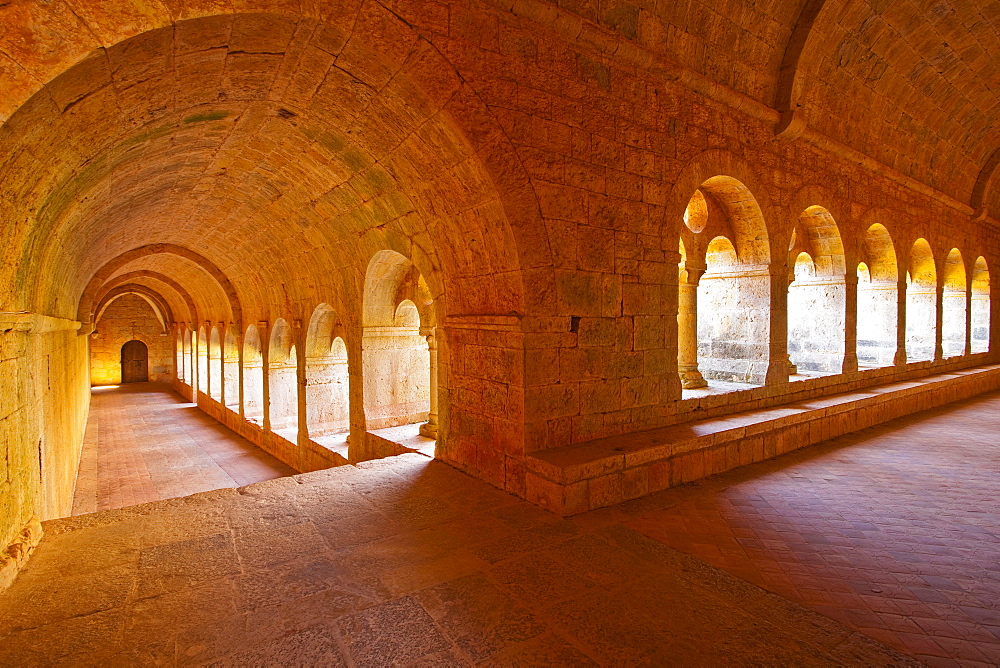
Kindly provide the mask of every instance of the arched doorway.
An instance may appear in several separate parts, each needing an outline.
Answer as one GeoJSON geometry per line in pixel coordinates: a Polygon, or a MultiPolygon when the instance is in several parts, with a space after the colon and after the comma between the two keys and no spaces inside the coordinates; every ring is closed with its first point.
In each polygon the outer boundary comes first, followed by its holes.
{"type": "Polygon", "coordinates": [[[148,349],[146,344],[138,340],[132,340],[125,343],[121,349],[121,373],[122,383],[148,382],[148,349]]]}

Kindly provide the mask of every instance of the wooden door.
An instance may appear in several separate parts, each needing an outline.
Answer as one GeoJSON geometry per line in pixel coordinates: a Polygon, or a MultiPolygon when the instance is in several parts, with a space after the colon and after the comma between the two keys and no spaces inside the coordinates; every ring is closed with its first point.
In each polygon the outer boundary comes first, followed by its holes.
{"type": "Polygon", "coordinates": [[[123,344],[121,351],[121,361],[122,383],[143,382],[148,382],[148,350],[146,344],[136,339],[123,344]]]}

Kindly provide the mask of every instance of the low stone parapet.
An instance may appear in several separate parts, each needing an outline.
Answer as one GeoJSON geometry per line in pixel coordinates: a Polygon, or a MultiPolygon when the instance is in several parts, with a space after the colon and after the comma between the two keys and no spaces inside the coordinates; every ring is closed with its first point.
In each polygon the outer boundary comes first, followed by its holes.
{"type": "Polygon", "coordinates": [[[631,434],[609,437],[533,453],[526,458],[527,471],[526,492],[528,500],[561,515],[571,515],[615,504],[775,456],[900,417],[1000,388],[1000,364],[971,368],[753,411],[700,420],[631,434]]]}

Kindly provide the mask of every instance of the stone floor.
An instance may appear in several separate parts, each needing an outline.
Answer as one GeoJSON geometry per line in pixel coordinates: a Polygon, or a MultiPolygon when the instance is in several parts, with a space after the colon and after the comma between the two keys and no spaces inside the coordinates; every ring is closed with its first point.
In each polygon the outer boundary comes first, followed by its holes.
{"type": "Polygon", "coordinates": [[[101,387],[92,389],[91,411],[74,501],[74,514],[119,508],[226,487],[235,487],[296,473],[293,469],[213,420],[166,386],[154,383],[135,383],[112,387],[101,387]]]}
{"type": "MultiPolygon", "coordinates": [[[[781,459],[752,466],[667,493],[676,503],[625,522],[649,537],[843,623],[933,665],[1000,665],[1000,394],[994,393],[840,438],[781,459]]],[[[663,506],[663,498],[650,503],[663,506]]]]}
{"type": "MultiPolygon", "coordinates": [[[[421,455],[409,455],[47,522],[46,537],[12,588],[0,596],[0,666],[5,665],[692,665],[907,665],[916,663],[883,642],[935,663],[962,665],[995,662],[998,602],[997,459],[994,453],[1000,395],[989,395],[660,494],[563,520],[421,455]],[[874,620],[910,620],[912,626],[886,634],[874,620]]],[[[202,417],[177,409],[175,428],[202,417]]]]}

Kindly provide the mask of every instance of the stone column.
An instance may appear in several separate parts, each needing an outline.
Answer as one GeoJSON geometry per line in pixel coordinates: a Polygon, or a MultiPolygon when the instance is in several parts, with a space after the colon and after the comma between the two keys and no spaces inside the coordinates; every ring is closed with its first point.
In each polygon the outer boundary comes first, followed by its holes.
{"type": "Polygon", "coordinates": [[[965,299],[966,304],[965,311],[966,315],[965,320],[965,333],[964,355],[967,356],[972,353],[971,345],[972,333],[972,283],[971,278],[967,278],[966,283],[965,299]]]}
{"type": "Polygon", "coordinates": [[[904,278],[897,278],[897,317],[896,321],[897,333],[897,344],[893,364],[896,366],[904,366],[907,362],[907,356],[905,343],[906,337],[906,316],[907,284],[904,278]]]}
{"type": "Polygon", "coordinates": [[[769,276],[769,304],[770,308],[769,333],[769,348],[768,367],[765,380],[765,385],[774,385],[788,382],[789,371],[788,367],[789,361],[787,350],[788,330],[787,311],[789,276],[787,264],[779,265],[770,265],[767,269],[769,276]]]}
{"type": "Polygon", "coordinates": [[[428,328],[421,328],[421,335],[425,336],[428,345],[430,374],[429,401],[430,405],[428,417],[428,421],[420,426],[419,433],[428,438],[437,439],[439,427],[438,422],[438,348],[434,326],[428,328]]]}
{"type": "Polygon", "coordinates": [[[706,269],[693,267],[685,262],[685,270],[678,284],[677,336],[678,344],[678,371],[683,389],[693,389],[707,387],[707,383],[698,369],[698,345],[697,290],[700,280],[706,269]]]}
{"type": "Polygon", "coordinates": [[[364,327],[356,326],[345,339],[345,343],[348,353],[349,395],[349,408],[350,422],[348,442],[349,459],[351,463],[372,459],[371,450],[367,441],[367,420],[365,404],[364,383],[364,350],[363,345],[364,327]]]}
{"type": "Polygon", "coordinates": [[[857,341],[857,323],[858,309],[857,305],[858,291],[858,280],[855,266],[854,272],[848,271],[843,278],[845,287],[844,300],[845,315],[844,320],[844,354],[842,368],[842,373],[854,372],[858,370],[857,341]]]}

